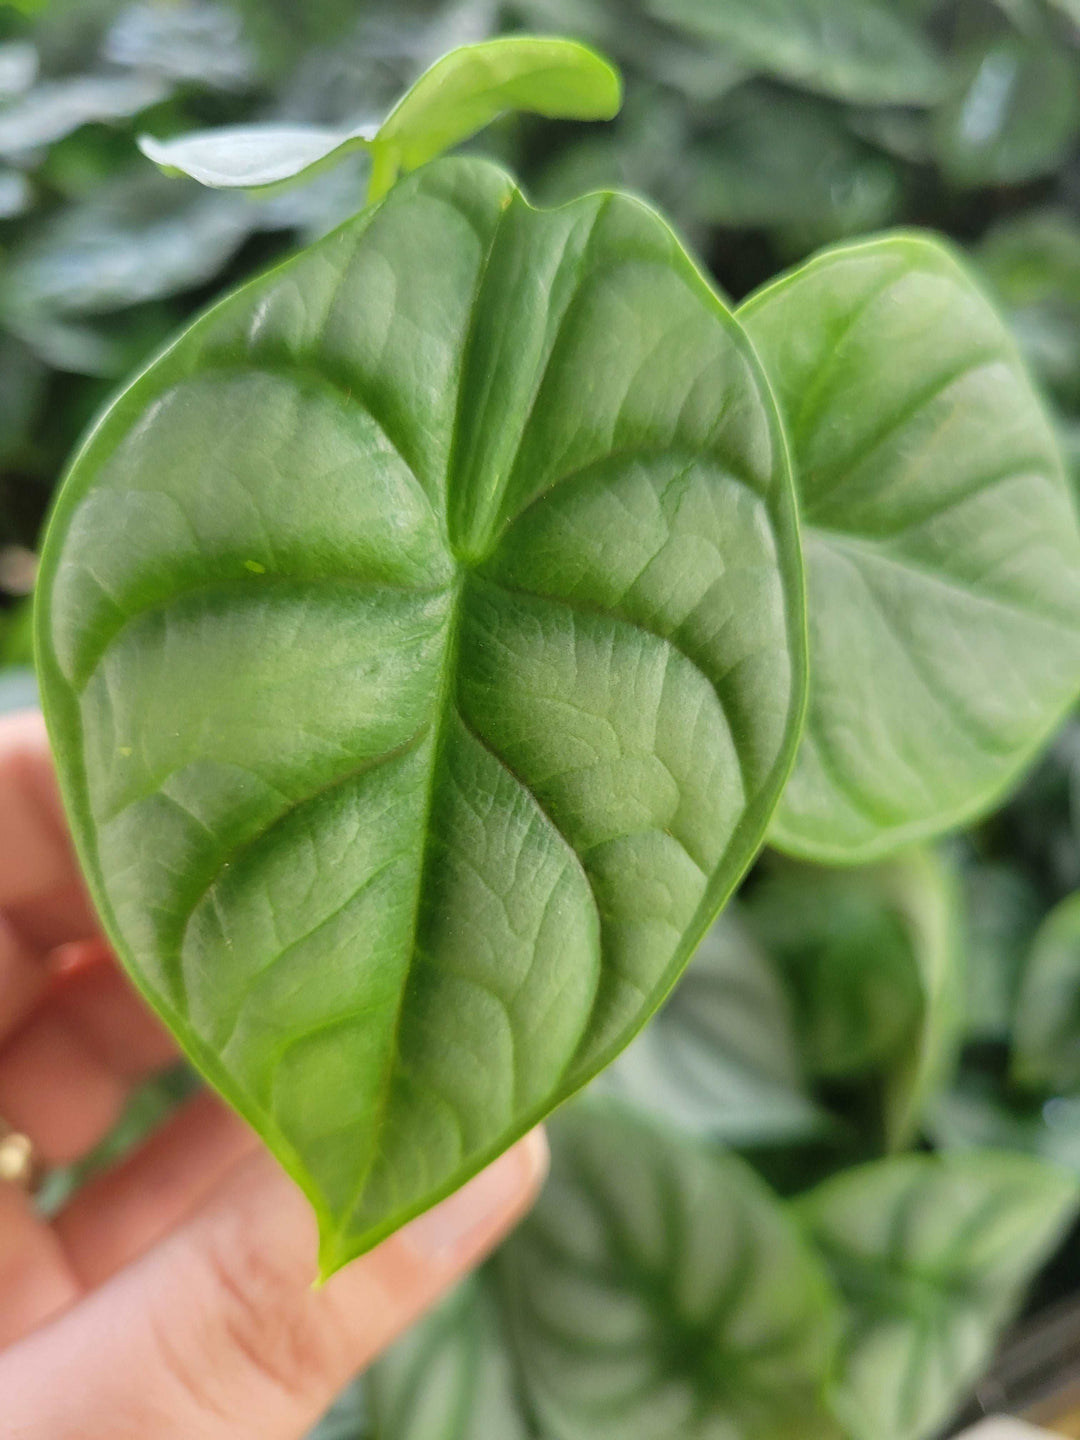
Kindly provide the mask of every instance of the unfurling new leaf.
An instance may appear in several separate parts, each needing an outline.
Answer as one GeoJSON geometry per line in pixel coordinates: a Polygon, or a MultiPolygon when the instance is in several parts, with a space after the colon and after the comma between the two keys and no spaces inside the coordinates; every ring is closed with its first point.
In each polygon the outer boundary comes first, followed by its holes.
{"type": "Polygon", "coordinates": [[[458,48],[440,59],[410,89],[380,125],[338,130],[306,126],[263,125],[214,129],[162,141],[144,135],[139,142],[144,154],[168,172],[188,175],[206,186],[226,188],[255,188],[279,184],[310,173],[354,150],[368,150],[373,165],[368,200],[379,200],[398,178],[449,150],[508,111],[526,111],[554,118],[589,120],[611,119],[620,109],[621,81],[610,64],[587,46],[560,38],[506,37],[458,48]]]}

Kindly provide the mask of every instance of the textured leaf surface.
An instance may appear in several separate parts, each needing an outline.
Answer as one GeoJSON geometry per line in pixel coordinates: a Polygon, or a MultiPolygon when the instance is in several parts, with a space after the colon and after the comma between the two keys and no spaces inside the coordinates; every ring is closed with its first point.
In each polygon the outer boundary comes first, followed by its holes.
{"type": "Polygon", "coordinates": [[[740,312],[786,413],[802,507],[810,634],[811,690],[804,738],[773,832],[775,844],[807,858],[830,861],[874,858],[909,841],[946,830],[994,802],[1055,726],[1080,687],[1080,542],[1074,502],[1051,429],[1000,319],[949,253],[931,240],[902,234],[835,249],[759,293],[740,312]]]}
{"type": "Polygon", "coordinates": [[[1026,1086],[1057,1094],[1069,1094],[1080,1090],[1080,894],[1063,901],[1050,913],[1036,934],[1022,974],[1014,1023],[1013,1044],[1013,1069],[1018,1080],[1026,1086]]]}
{"type": "Polygon", "coordinates": [[[518,1365],[542,1433],[554,1440],[691,1440],[824,1440],[837,1434],[820,1401],[833,1352],[835,1300],[785,1210],[751,1169],[737,1158],[671,1139],[619,1109],[594,1103],[574,1107],[554,1123],[552,1176],[535,1212],[502,1250],[498,1261],[518,1365]]]}
{"type": "Polygon", "coordinates": [[[334,130],[309,126],[261,125],[217,128],[162,141],[143,135],[138,143],[148,157],[170,173],[187,175],[205,185],[220,188],[258,188],[282,183],[323,167],[352,150],[365,149],[372,154],[371,200],[380,199],[400,174],[417,168],[474,134],[506,111],[515,110],[568,119],[611,119],[621,104],[621,80],[609,63],[586,46],[560,38],[506,37],[454,49],[426,71],[378,127],[334,130]]]}
{"type": "Polygon", "coordinates": [[[1021,1156],[985,1152],[938,1157],[906,1156],[851,1170],[821,1186],[800,1202],[800,1212],[849,1304],[843,1358],[836,1393],[837,1410],[857,1440],[924,1440],[948,1419],[988,1361],[1000,1330],[1018,1304],[1024,1289],[1052,1251],[1075,1215],[1080,1186],[1061,1171],[1021,1156]]]}
{"type": "Polygon", "coordinates": [[[843,100],[870,104],[932,104],[941,96],[944,81],[940,62],[917,28],[883,0],[715,0],[651,0],[650,10],[658,19],[682,26],[705,39],[720,43],[750,66],[843,100]]]}
{"type": "Polygon", "coordinates": [[[729,906],[704,941],[670,999],[653,1021],[596,1084],[677,1127],[734,1145],[774,1144],[815,1133],[827,1121],[808,1093],[791,1001],[768,954],[758,945],[733,905],[729,906]]]}
{"type": "Polygon", "coordinates": [[[669,989],[758,845],[789,766],[803,699],[801,580],[790,477],[777,417],[751,348],[661,221],[637,201],[598,195],[556,212],[532,211],[501,172],[481,162],[444,161],[401,183],[384,203],[215,308],[126,392],[92,434],[63,490],[46,543],[37,610],[43,697],[78,845],[106,927],[139,984],[205,1072],[254,1124],[311,1196],[321,1219],[324,1269],[333,1269],[460,1183],[616,1054],[669,989]]]}
{"type": "Polygon", "coordinates": [[[891,862],[859,869],[823,870],[805,865],[781,865],[755,888],[745,908],[751,929],[789,980],[798,1020],[798,1032],[808,1072],[829,1082],[878,1076],[881,1083],[881,1123],[884,1142],[893,1148],[909,1143],[928,1099],[946,1082],[956,1051],[963,1011],[956,889],[952,874],[933,852],[913,850],[891,862]]]}

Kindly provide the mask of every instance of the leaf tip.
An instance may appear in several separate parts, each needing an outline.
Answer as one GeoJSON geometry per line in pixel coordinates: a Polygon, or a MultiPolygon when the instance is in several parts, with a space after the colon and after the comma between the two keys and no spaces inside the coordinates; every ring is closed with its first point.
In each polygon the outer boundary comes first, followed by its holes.
{"type": "Polygon", "coordinates": [[[137,147],[144,156],[159,167],[165,174],[175,177],[181,177],[183,172],[168,161],[168,143],[148,134],[144,133],[137,136],[136,141],[137,147]]]}

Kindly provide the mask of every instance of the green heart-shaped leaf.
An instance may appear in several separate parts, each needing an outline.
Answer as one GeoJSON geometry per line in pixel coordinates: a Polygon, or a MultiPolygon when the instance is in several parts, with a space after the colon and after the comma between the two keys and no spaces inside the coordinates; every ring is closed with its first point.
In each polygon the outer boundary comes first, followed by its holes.
{"type": "Polygon", "coordinates": [[[321,1221],[323,1270],[330,1271],[460,1184],[612,1058],[665,995],[758,846],[789,768],[804,699],[801,574],[791,481],[777,414],[749,343],[656,214],[627,197],[595,195],[556,212],[533,211],[502,172],[482,162],[441,161],[400,184],[384,203],[214,308],[138,379],[93,431],[62,491],[46,541],[39,585],[38,640],[43,698],[76,841],[106,928],[135,979],[207,1076],[249,1118],[311,1197],[321,1221]]]}
{"type": "Polygon", "coordinates": [[[786,419],[802,507],[812,678],[805,733],[772,835],[776,845],[807,858],[834,861],[875,858],[915,839],[947,830],[995,802],[1058,723],[1080,689],[1080,528],[1055,438],[1002,321],[943,246],[915,235],[896,235],[829,251],[752,297],[739,313],[770,375],[786,419]]]}
{"type": "Polygon", "coordinates": [[[1080,1189],[1076,1180],[1042,1162],[1015,1155],[986,1152],[940,1156],[905,1156],[853,1169],[827,1182],[800,1201],[800,1212],[849,1304],[835,1401],[838,1412],[855,1440],[921,1440],[938,1433],[986,1365],[1000,1330],[1018,1306],[1024,1289],[1060,1241],[1076,1213],[1080,1189]]]}
{"type": "Polygon", "coordinates": [[[614,1106],[594,1102],[573,1107],[553,1126],[553,1174],[535,1211],[501,1251],[497,1263],[513,1351],[540,1433],[554,1440],[702,1440],[731,1436],[744,1440],[840,1440],[822,1399],[833,1356],[837,1320],[835,1297],[786,1210],[749,1166],[735,1157],[676,1140],[614,1106]]]}

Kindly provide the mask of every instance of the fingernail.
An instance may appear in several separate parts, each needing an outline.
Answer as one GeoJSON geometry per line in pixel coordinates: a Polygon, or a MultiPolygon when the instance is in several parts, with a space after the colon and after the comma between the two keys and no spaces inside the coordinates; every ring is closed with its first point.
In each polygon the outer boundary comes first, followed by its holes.
{"type": "Polygon", "coordinates": [[[413,1221],[401,1233],[401,1240],[425,1262],[460,1263],[479,1256],[505,1234],[534,1201],[548,1172],[549,1152],[543,1129],[539,1127],[435,1208],[413,1221]]]}

